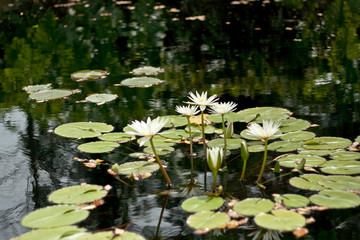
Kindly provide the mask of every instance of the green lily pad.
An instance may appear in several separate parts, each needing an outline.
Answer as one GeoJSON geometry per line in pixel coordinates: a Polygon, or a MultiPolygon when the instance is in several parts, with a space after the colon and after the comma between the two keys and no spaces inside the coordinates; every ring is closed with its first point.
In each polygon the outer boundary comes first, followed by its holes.
{"type": "Polygon", "coordinates": [[[130,135],[126,133],[120,132],[113,132],[115,133],[102,134],[104,135],[98,136],[99,139],[103,141],[116,142],[123,143],[131,141],[133,136],[130,135]]]}
{"type": "Polygon", "coordinates": [[[280,129],[283,132],[292,132],[297,131],[304,130],[310,127],[311,124],[308,121],[300,119],[286,119],[281,122],[280,129]]]}
{"type": "Polygon", "coordinates": [[[360,174],[360,161],[356,161],[352,160],[348,161],[332,160],[330,161],[328,161],[321,166],[320,170],[323,172],[330,174],[353,175],[351,174],[360,174]]]}
{"type": "Polygon", "coordinates": [[[94,141],[96,142],[91,142],[82,144],[77,147],[80,151],[88,153],[104,153],[113,151],[115,148],[119,146],[119,144],[115,142],[101,141],[94,141]]]}
{"type": "Polygon", "coordinates": [[[297,228],[302,227],[306,225],[306,219],[301,215],[295,212],[294,212],[287,210],[273,210],[270,214],[262,213],[258,215],[254,218],[255,223],[259,226],[267,229],[283,231],[291,231],[296,229],[297,228]]]}
{"type": "Polygon", "coordinates": [[[249,152],[255,153],[253,152],[263,152],[265,150],[265,146],[263,145],[249,145],[248,148],[249,152]]]}
{"type": "MultiPolygon", "coordinates": [[[[202,133],[202,130],[200,125],[196,124],[191,124],[190,127],[191,125],[191,130],[193,135],[198,135],[198,133],[202,133]]],[[[215,134],[213,133],[217,132],[217,130],[214,126],[209,125],[205,125],[204,130],[205,134],[215,134]]],[[[185,131],[189,132],[189,128],[187,125],[185,128],[185,131]]]]}
{"type": "Polygon", "coordinates": [[[302,146],[302,142],[297,142],[281,141],[277,141],[268,145],[268,150],[275,150],[278,152],[289,152],[294,151],[301,147],[302,146]]]}
{"type": "Polygon", "coordinates": [[[220,212],[202,211],[204,212],[199,212],[189,216],[186,222],[189,226],[195,229],[215,229],[220,227],[230,221],[230,218],[226,213],[220,212]]]}
{"type": "Polygon", "coordinates": [[[107,94],[104,93],[100,94],[94,94],[87,97],[86,96],[86,101],[96,103],[99,105],[103,104],[107,102],[113,101],[114,100],[118,97],[117,94],[107,94]]]}
{"type": "Polygon", "coordinates": [[[307,206],[310,202],[311,201],[307,198],[303,196],[295,194],[285,194],[274,198],[276,202],[283,200],[285,205],[288,207],[303,207],[307,206]]]}
{"type": "MultiPolygon", "coordinates": [[[[155,146],[156,152],[159,155],[165,155],[170,153],[176,150],[172,147],[164,146],[155,146]]],[[[154,154],[152,147],[148,147],[144,148],[144,151],[145,153],[154,154]]]]}
{"type": "Polygon", "coordinates": [[[77,235],[86,231],[87,230],[83,228],[79,228],[75,226],[63,226],[65,227],[61,227],[46,229],[39,229],[28,232],[21,235],[15,238],[17,240],[40,240],[38,239],[45,240],[59,240],[66,236],[70,238],[73,236],[77,235]]]}
{"type": "Polygon", "coordinates": [[[81,70],[83,71],[78,71],[71,74],[71,78],[74,80],[79,81],[93,80],[97,80],[100,79],[105,78],[105,76],[109,75],[109,73],[105,71],[101,70],[81,70]]]}
{"type": "Polygon", "coordinates": [[[79,207],[72,205],[56,205],[53,206],[42,208],[34,211],[25,216],[22,221],[22,225],[26,227],[33,228],[50,228],[64,226],[73,224],[81,221],[88,217],[90,211],[83,210],[79,207]]]}
{"type": "Polygon", "coordinates": [[[248,198],[246,199],[241,201],[234,205],[234,209],[237,213],[242,214],[246,216],[254,216],[260,213],[270,211],[274,206],[274,202],[268,199],[254,198],[248,198]]]}
{"type": "Polygon", "coordinates": [[[359,143],[360,143],[360,135],[356,137],[355,141],[359,143]]]}
{"type": "Polygon", "coordinates": [[[294,142],[304,141],[309,140],[315,138],[316,134],[312,132],[304,131],[298,131],[294,132],[290,132],[283,135],[280,138],[283,140],[294,142]]]}
{"type": "Polygon", "coordinates": [[[79,185],[67,187],[57,190],[51,193],[48,197],[49,201],[59,204],[75,204],[88,203],[101,199],[106,196],[108,192],[101,186],[97,185],[89,184],[85,184],[87,185],[79,185]]]}
{"type": "Polygon", "coordinates": [[[150,66],[145,66],[143,67],[137,68],[132,70],[130,73],[136,75],[156,75],[161,72],[164,72],[164,69],[154,67],[150,66]]]}
{"type": "Polygon", "coordinates": [[[360,153],[358,152],[351,152],[345,151],[343,152],[336,152],[332,153],[330,157],[333,159],[341,161],[356,160],[360,159],[360,153]]]}
{"type": "Polygon", "coordinates": [[[58,89],[52,89],[48,90],[44,90],[36,92],[33,93],[29,95],[29,98],[40,102],[43,101],[53,100],[55,99],[64,98],[69,96],[73,94],[74,93],[70,90],[58,89]]]}
{"type": "Polygon", "coordinates": [[[130,153],[129,156],[133,158],[140,158],[144,156],[145,158],[146,154],[147,153],[139,152],[133,152],[135,153],[130,153]]]}
{"type": "Polygon", "coordinates": [[[126,231],[121,234],[122,235],[114,235],[114,232],[112,231],[108,231],[104,232],[100,232],[92,234],[93,233],[85,233],[76,238],[78,240],[144,240],[146,239],[142,236],[138,234],[132,232],[126,231]]]}
{"type": "Polygon", "coordinates": [[[157,85],[163,82],[165,82],[161,80],[156,78],[146,77],[136,77],[132,78],[129,78],[122,81],[120,85],[116,84],[115,86],[119,86],[124,85],[122,86],[137,87],[150,87],[154,85],[157,85]]]}
{"type": "Polygon", "coordinates": [[[360,178],[356,177],[346,176],[327,176],[323,178],[319,180],[318,179],[318,183],[328,189],[337,190],[360,190],[360,178]]]}
{"type": "Polygon", "coordinates": [[[309,198],[311,202],[317,205],[323,206],[331,208],[341,209],[348,208],[356,207],[360,205],[360,197],[354,193],[346,192],[338,190],[323,190],[325,191],[321,191],[317,194],[313,195],[309,198]]]}
{"type": "MultiPolygon", "coordinates": [[[[242,115],[238,113],[233,112],[229,112],[224,115],[224,121],[227,122],[247,122],[247,118],[242,115]]],[[[222,123],[222,119],[221,115],[217,114],[212,114],[207,116],[207,120],[208,120],[214,123],[222,123]]]]}
{"type": "Polygon", "coordinates": [[[282,120],[288,118],[291,114],[292,113],[288,110],[283,108],[267,107],[257,107],[253,108],[250,108],[237,112],[242,118],[242,122],[248,122],[252,121],[255,122],[260,123],[264,120],[271,120],[275,121],[282,120]]]}
{"type": "Polygon", "coordinates": [[[182,209],[188,212],[199,212],[209,210],[213,210],[217,209],[221,207],[225,201],[223,198],[204,195],[205,196],[198,196],[187,199],[181,204],[182,209]]]}
{"type": "Polygon", "coordinates": [[[32,93],[45,90],[50,90],[52,88],[51,85],[52,84],[42,84],[40,85],[31,85],[24,87],[23,86],[23,90],[27,92],[28,93],[32,93]]]}
{"type": "Polygon", "coordinates": [[[313,150],[309,149],[299,148],[298,151],[301,154],[307,155],[322,156],[326,156],[331,154],[332,153],[336,152],[338,150],[313,150]]]}
{"type": "Polygon", "coordinates": [[[114,129],[113,126],[105,124],[106,123],[92,122],[73,122],[75,123],[70,123],[64,124],[59,126],[54,130],[55,134],[65,137],[72,138],[88,138],[97,137],[104,133],[110,132],[114,129]]]}
{"type": "Polygon", "coordinates": [[[323,190],[326,188],[318,183],[318,181],[325,177],[324,175],[314,174],[304,174],[299,177],[294,177],[289,180],[290,185],[294,186],[294,187],[302,189],[320,191],[318,190],[323,190]]]}
{"type": "Polygon", "coordinates": [[[167,130],[160,133],[160,136],[166,138],[177,140],[181,140],[183,138],[187,138],[189,137],[189,133],[184,130],[180,129],[170,129],[172,130],[167,130]]]}
{"type": "MultiPolygon", "coordinates": [[[[235,149],[240,149],[241,145],[241,143],[245,140],[239,139],[226,139],[226,145],[228,150],[235,149]]],[[[208,145],[207,143],[208,147],[219,147],[223,148],[224,146],[224,139],[214,139],[210,141],[209,140],[208,145]]]]}
{"type": "Polygon", "coordinates": [[[153,172],[158,170],[159,169],[159,165],[158,164],[154,162],[140,161],[136,161],[134,162],[129,162],[119,165],[117,171],[119,174],[126,175],[142,175],[144,174],[153,172]]]}
{"type": "Polygon", "coordinates": [[[311,140],[306,141],[303,146],[305,149],[318,150],[327,150],[342,149],[347,147],[351,145],[353,143],[348,139],[337,137],[318,137],[320,138],[315,138],[311,140]]]}
{"type": "MultiPolygon", "coordinates": [[[[180,142],[180,139],[174,139],[166,138],[162,136],[157,136],[153,137],[153,143],[156,148],[161,147],[168,147],[173,146],[180,142]]],[[[152,146],[151,145],[150,141],[147,141],[144,145],[144,146],[148,147],[152,146]]],[[[141,138],[136,141],[139,143],[141,142],[141,138]]]]}
{"type": "Polygon", "coordinates": [[[168,119],[168,122],[170,125],[166,127],[173,127],[171,126],[178,127],[184,126],[188,124],[188,121],[186,117],[174,115],[167,115],[169,116],[164,116],[160,118],[168,119]]]}
{"type": "Polygon", "coordinates": [[[298,164],[297,163],[304,159],[306,160],[305,165],[305,166],[310,167],[316,167],[321,165],[326,162],[326,159],[318,156],[306,155],[299,154],[297,155],[288,155],[278,159],[278,163],[279,162],[281,166],[286,167],[293,168],[297,167],[298,164]]]}

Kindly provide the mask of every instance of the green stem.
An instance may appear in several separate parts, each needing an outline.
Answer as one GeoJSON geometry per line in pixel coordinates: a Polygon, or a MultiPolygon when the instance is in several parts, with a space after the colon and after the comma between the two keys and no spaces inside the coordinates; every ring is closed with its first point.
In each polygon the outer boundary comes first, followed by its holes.
{"type": "Polygon", "coordinates": [[[206,192],[206,188],[207,182],[206,180],[207,176],[207,157],[206,144],[205,133],[204,118],[204,114],[202,110],[201,113],[201,121],[202,135],[203,143],[204,159],[204,189],[206,192]]]}
{"type": "Polygon", "coordinates": [[[156,159],[157,163],[158,163],[162,173],[168,185],[168,187],[171,187],[171,181],[165,169],[161,163],[160,159],[157,153],[156,154],[156,150],[152,139],[154,138],[152,136],[150,139],[150,143],[156,159]]]}
{"type": "Polygon", "coordinates": [[[226,164],[226,156],[227,146],[226,131],[224,119],[224,113],[222,116],[222,125],[223,129],[224,141],[223,156],[223,159],[222,166],[225,166],[226,164]]]}
{"type": "Polygon", "coordinates": [[[262,165],[260,173],[257,180],[258,184],[261,181],[263,173],[265,168],[267,156],[267,141],[269,140],[265,139],[265,145],[264,156],[262,165]]]}
{"type": "Polygon", "coordinates": [[[216,187],[217,177],[218,172],[213,172],[214,175],[213,178],[212,190],[215,194],[216,191],[216,187]]]}
{"type": "Polygon", "coordinates": [[[241,177],[241,178],[239,179],[244,180],[246,170],[247,160],[248,159],[244,160],[243,165],[241,177]]]}
{"type": "Polygon", "coordinates": [[[194,167],[193,162],[193,142],[191,128],[190,117],[187,117],[188,122],[189,132],[190,148],[190,153],[191,169],[191,180],[193,177],[193,171],[194,167]]]}

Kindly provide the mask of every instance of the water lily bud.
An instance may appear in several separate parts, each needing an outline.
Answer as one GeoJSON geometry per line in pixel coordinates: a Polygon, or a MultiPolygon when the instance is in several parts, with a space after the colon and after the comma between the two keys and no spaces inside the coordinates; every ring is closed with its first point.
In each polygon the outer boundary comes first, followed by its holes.
{"type": "Polygon", "coordinates": [[[241,144],[241,159],[242,157],[243,161],[247,161],[247,160],[249,157],[249,152],[246,141],[242,141],[241,144]]]}
{"type": "Polygon", "coordinates": [[[215,148],[208,148],[207,155],[207,159],[208,165],[211,171],[214,172],[218,172],[219,168],[221,167],[223,156],[223,148],[217,147],[213,147],[215,148]]]}
{"type": "Polygon", "coordinates": [[[225,129],[224,137],[229,138],[231,138],[233,136],[234,132],[234,127],[233,122],[230,122],[227,126],[226,131],[225,129]]]}

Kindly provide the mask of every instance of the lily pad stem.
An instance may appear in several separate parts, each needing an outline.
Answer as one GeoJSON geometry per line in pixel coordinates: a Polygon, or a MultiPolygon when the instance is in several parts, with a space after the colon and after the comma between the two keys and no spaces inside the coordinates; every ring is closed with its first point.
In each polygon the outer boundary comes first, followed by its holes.
{"type": "Polygon", "coordinates": [[[190,117],[187,117],[188,122],[189,132],[190,148],[190,153],[191,169],[191,180],[193,177],[193,171],[194,167],[193,160],[193,144],[192,133],[191,128],[190,117]]]}
{"type": "Polygon", "coordinates": [[[166,181],[168,185],[168,187],[171,187],[171,183],[172,184],[170,179],[165,169],[162,164],[158,155],[156,152],[156,151],[153,141],[153,137],[150,138],[150,143],[155,156],[157,162],[166,181]]]}
{"type": "Polygon", "coordinates": [[[257,181],[259,184],[262,178],[263,173],[265,168],[267,156],[267,149],[268,143],[268,139],[264,139],[265,143],[264,157],[263,160],[262,165],[259,176],[258,177],[257,181]]]}

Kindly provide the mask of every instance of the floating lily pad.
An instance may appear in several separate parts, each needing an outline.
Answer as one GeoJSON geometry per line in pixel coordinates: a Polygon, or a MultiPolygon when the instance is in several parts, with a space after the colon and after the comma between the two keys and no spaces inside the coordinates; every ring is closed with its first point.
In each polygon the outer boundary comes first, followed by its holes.
{"type": "Polygon", "coordinates": [[[360,143],[360,135],[356,137],[355,141],[359,143],[360,143]]]}
{"type": "Polygon", "coordinates": [[[166,138],[177,140],[181,140],[183,138],[187,138],[189,137],[189,133],[184,130],[180,129],[170,129],[172,130],[167,130],[160,133],[160,136],[166,138]]]}
{"type": "Polygon", "coordinates": [[[113,126],[105,124],[106,123],[92,122],[77,122],[73,123],[69,123],[65,124],[59,126],[54,130],[55,134],[65,137],[72,138],[88,138],[97,137],[101,135],[103,133],[111,132],[113,130],[113,126]]]}
{"type": "Polygon", "coordinates": [[[96,142],[91,142],[82,144],[77,147],[80,151],[88,153],[104,153],[113,151],[115,148],[119,146],[119,144],[115,142],[101,141],[94,141],[96,142]]]}
{"type": "Polygon", "coordinates": [[[328,189],[337,190],[360,190],[360,178],[348,176],[327,176],[323,178],[319,180],[318,179],[318,183],[328,189]]]}
{"type": "Polygon", "coordinates": [[[360,161],[356,161],[352,160],[350,161],[330,160],[332,161],[328,161],[321,166],[320,170],[323,172],[330,174],[353,175],[351,174],[360,174],[360,161]]]}
{"type": "Polygon", "coordinates": [[[257,152],[263,152],[265,150],[265,146],[263,145],[249,145],[248,148],[249,152],[254,152],[252,153],[257,152]]]}
{"type": "MultiPolygon", "coordinates": [[[[202,130],[200,125],[196,124],[190,124],[191,128],[192,134],[197,135],[199,134],[197,133],[202,133],[202,130]]],[[[204,130],[205,134],[215,134],[213,133],[218,132],[216,128],[213,126],[209,125],[205,125],[204,130]]],[[[189,128],[187,125],[185,128],[185,131],[189,132],[189,128]]],[[[222,130],[221,131],[222,133],[222,130]]]]}
{"type": "Polygon", "coordinates": [[[164,69],[154,67],[150,66],[145,66],[143,67],[137,68],[132,70],[130,73],[136,75],[156,75],[161,72],[164,72],[164,69]]]}
{"type": "Polygon", "coordinates": [[[29,95],[29,98],[38,101],[46,101],[51,100],[68,97],[69,96],[73,94],[74,93],[70,90],[58,89],[51,89],[49,90],[44,90],[36,92],[33,93],[29,95]]]}
{"type": "MultiPolygon", "coordinates": [[[[153,143],[156,148],[161,147],[168,147],[173,146],[180,142],[180,139],[175,139],[167,138],[160,136],[157,136],[153,137],[153,143]]],[[[150,141],[147,141],[144,145],[144,146],[148,147],[152,146],[151,145],[150,141]]],[[[142,142],[141,141],[141,137],[139,140],[138,138],[138,143],[142,142]]]]}
{"type": "Polygon", "coordinates": [[[268,149],[271,150],[275,150],[278,152],[289,152],[294,151],[301,147],[302,146],[302,142],[297,142],[281,141],[277,141],[268,145],[268,149]]]}
{"type": "Polygon", "coordinates": [[[130,157],[137,158],[146,157],[146,153],[140,152],[133,152],[135,153],[130,153],[129,155],[130,157]]]}
{"type": "Polygon", "coordinates": [[[294,186],[294,187],[302,189],[320,191],[318,190],[323,190],[326,188],[318,183],[318,181],[325,177],[325,176],[317,174],[304,174],[299,177],[294,177],[289,180],[290,185],[294,186]]]}
{"type": "Polygon", "coordinates": [[[281,201],[284,201],[285,206],[290,207],[303,207],[307,206],[310,202],[311,201],[307,198],[303,196],[295,194],[285,194],[274,198],[276,202],[283,200],[281,201]]]}
{"type": "MultiPolygon", "coordinates": [[[[156,78],[146,77],[136,77],[132,78],[129,78],[122,81],[120,85],[122,85],[132,87],[150,87],[154,85],[157,85],[163,82],[165,82],[161,80],[156,78]]],[[[115,86],[120,86],[116,84],[115,86]]]]}
{"type": "Polygon", "coordinates": [[[73,236],[77,235],[86,231],[87,230],[83,228],[79,228],[75,226],[63,226],[65,227],[60,227],[48,229],[39,229],[28,232],[23,234],[18,237],[14,238],[17,240],[40,240],[38,239],[45,240],[59,240],[66,236],[70,238],[73,236]]]}
{"type": "Polygon", "coordinates": [[[126,231],[124,232],[120,235],[114,235],[114,232],[112,231],[109,231],[105,232],[100,232],[92,234],[93,233],[88,233],[82,234],[78,237],[75,239],[80,240],[144,240],[146,239],[142,236],[138,234],[132,232],[126,231]]]}
{"type": "Polygon", "coordinates": [[[316,134],[312,132],[304,131],[298,131],[294,132],[290,132],[283,135],[280,138],[283,140],[294,142],[304,141],[309,140],[315,138],[316,134]]]}
{"type": "MultiPolygon", "coordinates": [[[[240,149],[241,145],[241,143],[245,140],[239,139],[227,139],[226,141],[226,145],[228,150],[235,149],[240,149]]],[[[214,139],[210,141],[209,140],[208,145],[207,143],[208,147],[219,147],[223,148],[224,146],[224,139],[214,139]]]]}
{"type": "Polygon", "coordinates": [[[159,169],[159,165],[158,164],[154,162],[140,161],[136,161],[134,162],[129,162],[119,165],[117,171],[119,174],[126,175],[142,175],[146,173],[150,173],[158,170],[159,169]]]}
{"type": "Polygon", "coordinates": [[[358,152],[351,152],[346,151],[342,152],[335,152],[331,154],[331,158],[336,160],[345,161],[352,160],[356,160],[360,159],[360,153],[358,152]]]}
{"type": "Polygon", "coordinates": [[[321,156],[325,156],[329,155],[334,152],[338,150],[314,150],[301,148],[297,151],[301,154],[308,155],[321,156]]]}
{"type": "Polygon", "coordinates": [[[295,168],[302,159],[306,159],[305,166],[310,167],[316,167],[321,165],[326,162],[326,159],[318,156],[306,155],[299,154],[297,155],[288,155],[278,159],[278,163],[279,162],[281,166],[286,167],[295,168]]]}
{"type": "Polygon", "coordinates": [[[198,196],[187,199],[181,204],[182,209],[188,212],[199,212],[209,210],[213,210],[217,209],[222,206],[225,201],[223,198],[204,195],[205,196],[198,196]]]}
{"type": "Polygon", "coordinates": [[[83,210],[79,207],[72,205],[56,205],[53,206],[42,208],[34,211],[25,216],[22,221],[22,225],[26,227],[33,228],[50,228],[64,226],[73,224],[81,221],[88,217],[90,211],[83,210]]]}
{"type": "Polygon", "coordinates": [[[317,205],[323,206],[331,208],[341,209],[348,208],[356,207],[360,205],[360,197],[354,193],[346,192],[338,190],[323,190],[325,191],[321,191],[317,194],[313,195],[309,198],[311,202],[317,205]]]}
{"type": "Polygon", "coordinates": [[[242,214],[246,216],[254,216],[260,213],[270,211],[274,206],[274,202],[268,199],[256,198],[248,198],[246,199],[241,201],[234,205],[234,209],[237,213],[242,214]]]}
{"type": "Polygon", "coordinates": [[[261,227],[268,229],[283,231],[290,231],[294,230],[299,227],[302,227],[306,225],[306,219],[301,215],[295,212],[294,212],[287,210],[273,210],[270,214],[262,213],[258,215],[254,218],[255,223],[261,227]]]}
{"type": "Polygon", "coordinates": [[[113,101],[114,100],[118,97],[117,94],[107,94],[104,93],[100,94],[94,94],[87,97],[86,96],[86,101],[96,103],[99,105],[103,104],[107,102],[113,101]]]}
{"type": "MultiPolygon", "coordinates": [[[[165,155],[170,153],[176,150],[172,147],[166,146],[155,146],[156,152],[159,155],[165,155]]],[[[154,154],[152,147],[146,147],[145,149],[144,147],[144,152],[151,154],[154,154]]]]}
{"type": "Polygon", "coordinates": [[[23,90],[24,90],[28,93],[32,93],[45,90],[50,90],[52,88],[51,85],[52,84],[43,84],[39,85],[30,85],[23,88],[23,90]]]}
{"type": "Polygon", "coordinates": [[[116,132],[112,133],[104,134],[98,137],[100,140],[112,142],[117,142],[122,143],[131,141],[133,136],[130,135],[126,133],[120,132],[116,132]]]}
{"type": "Polygon", "coordinates": [[[83,71],[78,71],[71,74],[71,78],[74,80],[78,81],[95,80],[96,80],[100,79],[105,78],[106,75],[109,75],[109,73],[105,71],[101,70],[81,70],[83,71]]]}
{"type": "Polygon", "coordinates": [[[292,132],[297,131],[304,130],[310,127],[311,124],[308,121],[300,119],[286,119],[281,122],[280,129],[283,132],[292,132]]]}
{"type": "Polygon", "coordinates": [[[51,193],[48,197],[49,201],[59,204],[75,204],[88,203],[101,199],[106,196],[108,192],[101,186],[97,185],[87,184],[85,185],[79,185],[67,187],[57,190],[51,193]]]}
{"type": "Polygon", "coordinates": [[[220,212],[202,211],[204,212],[199,212],[195,214],[189,216],[186,222],[189,226],[195,229],[209,229],[209,230],[218,228],[223,225],[227,223],[230,219],[230,218],[226,213],[220,212]]]}
{"type": "Polygon", "coordinates": [[[289,110],[283,108],[267,107],[257,107],[255,108],[250,108],[236,112],[243,118],[242,122],[248,122],[252,121],[255,122],[260,123],[264,120],[272,120],[274,121],[281,120],[285,119],[289,117],[291,113],[289,110]]]}
{"type": "Polygon", "coordinates": [[[306,141],[303,146],[305,149],[318,150],[327,150],[342,149],[347,147],[351,145],[353,143],[348,139],[337,137],[318,137],[320,138],[315,138],[311,140],[306,141]]]}
{"type": "MultiPolygon", "coordinates": [[[[229,112],[224,115],[224,121],[229,122],[247,122],[247,120],[248,118],[241,114],[233,112],[229,112]]],[[[208,120],[215,123],[220,123],[222,122],[222,118],[221,115],[217,114],[212,114],[207,116],[207,120],[208,120]]]]}
{"type": "Polygon", "coordinates": [[[169,125],[166,126],[169,127],[173,127],[171,126],[178,127],[184,126],[188,124],[188,121],[186,117],[174,115],[170,115],[161,117],[161,118],[167,119],[169,125]]]}

